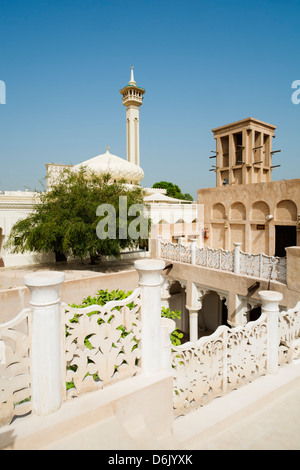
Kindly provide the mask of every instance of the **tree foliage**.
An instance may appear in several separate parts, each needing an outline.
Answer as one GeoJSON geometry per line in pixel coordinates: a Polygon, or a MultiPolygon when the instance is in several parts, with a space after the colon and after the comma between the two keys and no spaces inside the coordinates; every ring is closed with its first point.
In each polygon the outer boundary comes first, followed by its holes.
{"type": "Polygon", "coordinates": [[[183,194],[179,186],[170,182],[162,181],[156,183],[151,187],[156,188],[162,188],[167,190],[166,194],[167,196],[175,198],[189,201],[193,201],[193,200],[192,196],[188,193],[183,194]]]}
{"type": "MultiPolygon", "coordinates": [[[[119,257],[121,249],[132,247],[139,243],[139,239],[133,239],[127,233],[127,238],[119,238],[119,231],[120,216],[119,209],[119,196],[127,196],[127,209],[134,204],[143,204],[143,189],[137,186],[132,188],[125,185],[125,181],[110,184],[110,175],[98,175],[83,168],[78,173],[68,169],[64,170],[50,190],[40,195],[40,202],[29,216],[15,224],[12,229],[6,247],[14,252],[40,252],[48,253],[54,251],[58,259],[67,254],[82,258],[90,256],[92,261],[100,255],[112,255],[119,257]],[[102,204],[110,204],[115,208],[116,218],[116,235],[114,239],[109,238],[101,239],[97,236],[96,230],[98,223],[105,217],[96,215],[97,207],[102,204]]],[[[126,221],[128,226],[135,216],[127,216],[126,221]]]]}

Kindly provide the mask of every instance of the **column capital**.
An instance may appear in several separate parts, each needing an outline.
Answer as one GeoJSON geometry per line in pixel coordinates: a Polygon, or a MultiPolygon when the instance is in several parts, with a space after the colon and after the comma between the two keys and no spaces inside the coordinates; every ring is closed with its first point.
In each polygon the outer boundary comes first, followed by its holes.
{"type": "Polygon", "coordinates": [[[283,297],[282,293],[275,291],[259,291],[258,294],[262,302],[262,307],[265,313],[266,312],[278,312],[279,310],[279,303],[282,299],[283,297]]]}
{"type": "Polygon", "coordinates": [[[144,286],[154,286],[161,285],[162,280],[161,273],[165,266],[165,261],[156,259],[143,259],[141,260],[137,260],[134,262],[134,266],[137,271],[139,275],[139,285],[144,286]]]}
{"type": "Polygon", "coordinates": [[[42,272],[31,273],[24,276],[24,283],[29,289],[31,293],[30,305],[35,306],[49,306],[59,302],[59,293],[60,285],[64,282],[65,278],[65,274],[63,272],[53,271],[40,271],[42,272]]]}
{"type": "Polygon", "coordinates": [[[190,315],[197,314],[198,316],[199,309],[200,311],[201,307],[192,307],[187,305],[185,306],[187,310],[188,310],[190,315]]]}

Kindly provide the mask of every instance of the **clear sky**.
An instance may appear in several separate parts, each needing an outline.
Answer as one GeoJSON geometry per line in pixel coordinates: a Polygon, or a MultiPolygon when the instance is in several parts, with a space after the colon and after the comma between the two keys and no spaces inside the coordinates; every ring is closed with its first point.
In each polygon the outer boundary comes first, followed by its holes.
{"type": "Polygon", "coordinates": [[[216,147],[211,129],[250,116],[278,126],[272,150],[282,149],[272,161],[282,166],[273,170],[272,180],[300,178],[300,106],[292,103],[292,82],[300,79],[300,2],[271,0],[235,1],[205,0],[130,0],[50,0],[1,0],[0,15],[0,79],[6,83],[6,104],[0,104],[0,190],[43,189],[40,182],[46,175],[45,163],[75,164],[105,152],[108,144],[112,153],[126,159],[125,111],[119,90],[128,83],[133,63],[136,83],[147,90],[140,110],[140,139],[141,165],[145,173],[142,186],[151,186],[155,181],[166,180],[175,183],[195,198],[198,187],[215,187],[215,172],[209,172],[213,161],[209,158],[216,147]]]}

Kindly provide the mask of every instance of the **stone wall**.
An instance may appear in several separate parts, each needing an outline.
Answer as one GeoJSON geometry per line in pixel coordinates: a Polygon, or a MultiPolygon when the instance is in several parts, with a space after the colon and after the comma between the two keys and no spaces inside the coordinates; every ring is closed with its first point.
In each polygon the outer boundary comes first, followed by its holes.
{"type": "MultiPolygon", "coordinates": [[[[273,256],[275,252],[275,225],[295,226],[299,224],[298,215],[300,208],[300,179],[294,179],[273,182],[199,189],[198,194],[198,204],[204,204],[204,224],[210,231],[210,237],[204,240],[206,246],[213,248],[221,248],[232,251],[234,242],[242,242],[242,251],[255,254],[262,253],[273,256]]],[[[297,245],[300,245],[300,232],[297,231],[297,245]]]]}
{"type": "MultiPolygon", "coordinates": [[[[61,290],[61,300],[66,303],[80,303],[86,297],[90,295],[95,295],[98,290],[103,289],[113,290],[120,289],[126,292],[136,288],[138,281],[138,276],[136,270],[131,270],[115,273],[101,274],[79,279],[66,280],[63,284],[61,290]]],[[[29,301],[30,295],[26,286],[10,289],[0,290],[0,323],[6,322],[12,319],[24,308],[29,307],[29,301]]]]}

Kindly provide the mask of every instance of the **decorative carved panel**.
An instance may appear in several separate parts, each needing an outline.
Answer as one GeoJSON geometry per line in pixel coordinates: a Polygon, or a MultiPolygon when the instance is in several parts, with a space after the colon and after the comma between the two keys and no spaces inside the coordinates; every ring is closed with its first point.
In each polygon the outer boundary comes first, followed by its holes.
{"type": "Polygon", "coordinates": [[[141,300],[140,289],[136,289],[130,297],[121,301],[112,301],[103,306],[95,305],[83,308],[72,308],[64,304],[67,337],[65,347],[66,351],[67,373],[66,380],[71,387],[68,391],[68,396],[76,396],[85,392],[97,390],[120,379],[131,377],[140,372],[138,361],[141,356],[140,342],[141,334],[141,300]]]}

